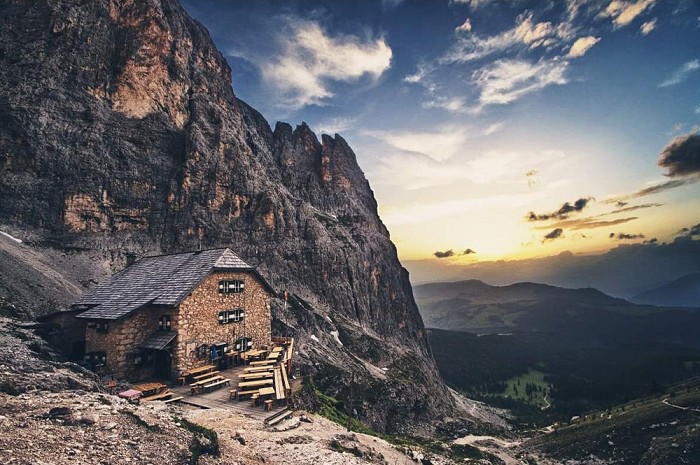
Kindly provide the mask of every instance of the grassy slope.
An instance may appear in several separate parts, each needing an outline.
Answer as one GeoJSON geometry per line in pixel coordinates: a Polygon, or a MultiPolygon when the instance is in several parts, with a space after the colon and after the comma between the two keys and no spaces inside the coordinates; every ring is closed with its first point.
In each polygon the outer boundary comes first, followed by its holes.
{"type": "Polygon", "coordinates": [[[571,425],[559,428],[553,432],[530,440],[526,445],[557,459],[583,459],[593,455],[608,460],[618,460],[624,464],[663,464],[667,465],[684,463],[693,464],[700,463],[700,380],[696,379],[674,387],[660,395],[634,401],[605,411],[595,412],[573,421],[571,425]],[[677,407],[667,405],[664,400],[677,407]]]}

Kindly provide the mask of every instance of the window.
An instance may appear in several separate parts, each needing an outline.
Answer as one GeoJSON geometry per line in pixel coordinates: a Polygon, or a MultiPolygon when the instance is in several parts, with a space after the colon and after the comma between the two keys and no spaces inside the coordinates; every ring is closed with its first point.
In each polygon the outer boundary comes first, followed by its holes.
{"type": "Polygon", "coordinates": [[[93,366],[106,364],[106,352],[91,352],[85,354],[84,358],[84,362],[93,366]]]}
{"type": "Polygon", "coordinates": [[[159,318],[159,330],[162,331],[170,331],[171,329],[171,316],[169,315],[164,315],[159,318]]]}
{"type": "Polygon", "coordinates": [[[96,322],[95,325],[96,332],[101,333],[108,333],[109,329],[109,323],[107,322],[96,322]]]}
{"type": "Polygon", "coordinates": [[[232,310],[228,310],[219,312],[218,316],[218,320],[220,324],[226,324],[234,322],[238,322],[243,321],[245,314],[244,309],[236,309],[232,310]]]}
{"type": "Polygon", "coordinates": [[[221,294],[242,293],[244,290],[244,280],[220,280],[219,283],[219,291],[221,294]]]}
{"type": "Polygon", "coordinates": [[[241,337],[236,340],[235,345],[235,350],[240,352],[244,352],[248,350],[252,349],[253,345],[252,339],[248,337],[241,337]]]}

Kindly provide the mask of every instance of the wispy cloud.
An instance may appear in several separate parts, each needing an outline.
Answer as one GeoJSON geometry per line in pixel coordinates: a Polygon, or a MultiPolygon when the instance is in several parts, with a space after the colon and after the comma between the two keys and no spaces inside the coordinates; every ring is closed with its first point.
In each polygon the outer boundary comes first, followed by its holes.
{"type": "Polygon", "coordinates": [[[543,60],[535,64],[520,60],[498,60],[492,64],[474,72],[473,80],[480,92],[479,99],[479,105],[475,110],[477,111],[488,105],[501,105],[509,103],[525,95],[542,89],[551,85],[563,85],[569,81],[564,75],[569,63],[565,61],[543,60]]]}
{"type": "Polygon", "coordinates": [[[600,220],[598,215],[597,216],[589,217],[577,219],[564,220],[550,225],[537,227],[534,229],[545,230],[552,227],[563,228],[575,230],[580,230],[593,229],[613,226],[626,223],[638,219],[638,217],[630,217],[611,220],[600,220]]]}
{"type": "MultiPolygon", "coordinates": [[[[656,203],[649,203],[645,204],[620,208],[617,209],[605,214],[606,215],[611,215],[620,213],[633,211],[642,209],[653,208],[662,206],[662,204],[656,203]]],[[[618,202],[619,205],[621,203],[625,205],[627,204],[623,202],[618,202]]]]}
{"type": "Polygon", "coordinates": [[[331,135],[349,130],[354,126],[357,121],[357,118],[345,117],[336,117],[328,120],[323,121],[315,125],[316,132],[323,133],[331,135]]]}
{"type": "Polygon", "coordinates": [[[612,0],[605,9],[598,16],[602,18],[611,18],[614,26],[617,28],[625,26],[629,24],[633,21],[640,15],[655,4],[656,0],[640,0],[634,1],[612,0]]]}
{"type": "Polygon", "coordinates": [[[675,179],[655,184],[632,193],[612,197],[604,201],[604,203],[615,203],[656,194],[700,181],[700,178],[688,178],[686,179],[675,179]]]}
{"type": "Polygon", "coordinates": [[[657,18],[653,18],[653,19],[644,23],[640,26],[640,33],[645,36],[652,32],[656,27],[657,22],[657,18]]]}
{"type": "Polygon", "coordinates": [[[350,35],[332,36],[316,21],[290,16],[280,17],[277,39],[278,45],[276,53],[250,56],[242,52],[241,57],[250,61],[259,68],[264,82],[275,89],[279,94],[278,106],[296,110],[308,105],[324,105],[334,94],[330,87],[336,82],[355,82],[365,77],[375,81],[391,66],[392,51],[383,38],[368,39],[350,35]]]}
{"type": "Polygon", "coordinates": [[[485,37],[471,32],[471,21],[468,29],[464,29],[465,34],[459,36],[456,44],[439,60],[444,63],[467,62],[481,59],[489,55],[506,50],[515,46],[519,46],[531,49],[544,46],[551,46],[557,42],[557,30],[551,22],[533,22],[533,13],[527,12],[518,16],[514,27],[499,34],[485,37]]]}
{"type": "Polygon", "coordinates": [[[399,150],[423,154],[436,161],[442,161],[447,160],[464,151],[467,146],[466,142],[468,138],[467,130],[464,128],[446,127],[437,130],[426,132],[404,131],[367,131],[366,134],[379,139],[399,150]]]}
{"type": "Polygon", "coordinates": [[[700,68],[700,60],[694,59],[684,64],[678,69],[673,72],[669,77],[658,85],[660,88],[672,86],[676,85],[681,83],[687,79],[695,72],[700,68]]]}
{"type": "Polygon", "coordinates": [[[494,123],[489,125],[484,131],[483,134],[486,136],[491,135],[499,131],[504,127],[504,123],[502,122],[497,122],[499,123],[494,123]]]}
{"type": "Polygon", "coordinates": [[[578,38],[571,47],[568,53],[568,56],[573,58],[582,56],[591,48],[602,39],[598,38],[600,37],[589,36],[578,38]]]}

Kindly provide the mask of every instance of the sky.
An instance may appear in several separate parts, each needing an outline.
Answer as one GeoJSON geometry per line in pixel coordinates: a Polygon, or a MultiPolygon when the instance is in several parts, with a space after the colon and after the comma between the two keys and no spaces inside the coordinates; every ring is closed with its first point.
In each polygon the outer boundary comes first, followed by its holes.
{"type": "Polygon", "coordinates": [[[350,144],[377,197],[380,213],[403,260],[431,259],[454,263],[543,257],[566,251],[595,254],[623,244],[665,242],[700,229],[700,2],[693,0],[537,0],[406,0],[346,1],[184,0],[186,10],[209,29],[215,43],[231,65],[235,95],[260,111],[269,121],[306,122],[319,135],[340,133],[350,144]]]}

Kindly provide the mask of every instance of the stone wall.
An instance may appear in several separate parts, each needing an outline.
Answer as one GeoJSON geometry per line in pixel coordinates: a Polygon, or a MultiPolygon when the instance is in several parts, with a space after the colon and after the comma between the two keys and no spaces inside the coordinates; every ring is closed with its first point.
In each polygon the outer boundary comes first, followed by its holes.
{"type": "Polygon", "coordinates": [[[139,366],[135,365],[132,355],[141,352],[140,345],[152,334],[157,331],[159,318],[164,315],[171,315],[171,329],[177,332],[177,321],[175,309],[166,309],[155,307],[149,307],[138,310],[126,318],[114,321],[108,321],[109,328],[107,333],[100,333],[94,328],[86,328],[86,353],[93,352],[107,352],[107,370],[116,377],[136,381],[147,379],[154,376],[154,365],[143,364],[139,366]]]}
{"type": "Polygon", "coordinates": [[[256,276],[247,272],[228,272],[214,272],[203,280],[197,288],[181,303],[178,314],[173,320],[173,325],[177,319],[178,335],[173,361],[173,370],[180,372],[207,363],[209,359],[209,352],[202,358],[198,357],[197,348],[202,345],[209,346],[216,343],[228,343],[231,350],[237,338],[245,336],[252,338],[254,348],[269,346],[271,342],[270,294],[256,276]],[[218,285],[220,280],[243,280],[245,284],[243,293],[219,294],[218,285]],[[218,320],[219,311],[238,309],[243,309],[245,313],[243,321],[220,324],[218,320]]]}

